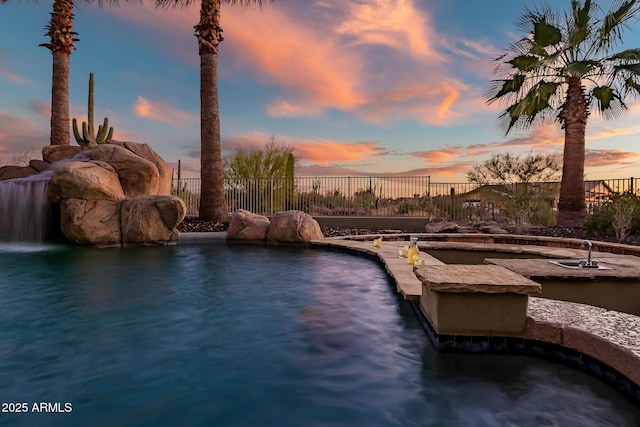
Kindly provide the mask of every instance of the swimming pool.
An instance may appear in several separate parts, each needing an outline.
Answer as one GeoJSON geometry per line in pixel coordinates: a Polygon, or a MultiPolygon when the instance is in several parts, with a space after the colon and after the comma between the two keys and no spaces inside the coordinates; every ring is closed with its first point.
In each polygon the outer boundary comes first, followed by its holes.
{"type": "Polygon", "coordinates": [[[0,425],[189,426],[440,426],[639,425],[640,409],[603,383],[580,372],[538,359],[516,356],[440,354],[433,349],[408,303],[398,297],[384,269],[376,261],[347,253],[307,248],[236,246],[201,244],[169,247],[93,250],[56,246],[17,251],[15,247],[0,248],[0,401],[28,403],[29,413],[0,413],[0,425]],[[55,413],[32,413],[33,403],[51,403],[55,413]]]}

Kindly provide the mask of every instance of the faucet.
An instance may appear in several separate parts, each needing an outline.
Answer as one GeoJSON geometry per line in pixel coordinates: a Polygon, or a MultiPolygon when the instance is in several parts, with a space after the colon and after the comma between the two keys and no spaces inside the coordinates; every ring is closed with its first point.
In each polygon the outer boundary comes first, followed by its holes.
{"type": "Polygon", "coordinates": [[[592,249],[592,242],[589,240],[585,240],[580,244],[580,249],[583,249],[586,244],[588,247],[588,255],[587,260],[584,266],[589,267],[593,266],[592,265],[591,255],[592,249]]]}

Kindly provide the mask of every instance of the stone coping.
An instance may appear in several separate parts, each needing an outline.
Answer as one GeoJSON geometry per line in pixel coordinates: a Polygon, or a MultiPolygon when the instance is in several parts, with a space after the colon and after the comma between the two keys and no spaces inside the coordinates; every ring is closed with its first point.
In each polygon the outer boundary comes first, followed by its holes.
{"type": "Polygon", "coordinates": [[[494,265],[439,265],[426,267],[422,266],[414,266],[414,272],[419,280],[431,291],[453,293],[486,293],[490,294],[507,293],[528,295],[541,293],[542,289],[541,285],[520,275],[506,268],[494,265]]]}
{"type": "MultiPolygon", "coordinates": [[[[380,234],[332,237],[328,239],[346,239],[364,241],[370,240],[375,237],[383,236],[384,240],[397,241],[409,240],[410,237],[417,237],[420,242],[465,243],[495,245],[533,246],[564,249],[581,249],[583,239],[567,238],[559,238],[543,236],[516,235],[506,234],[462,233],[397,233],[395,234],[380,234]]],[[[608,253],[622,255],[640,256],[640,246],[630,245],[592,240],[592,252],[608,253]]]]}
{"type": "MultiPolygon", "coordinates": [[[[538,342],[576,352],[578,361],[590,358],[605,367],[609,367],[623,376],[628,385],[617,387],[623,391],[627,390],[635,401],[640,403],[640,317],[583,304],[532,297],[530,295],[529,300],[527,326],[524,336],[504,337],[462,337],[464,342],[471,343],[475,339],[484,343],[492,340],[496,342],[514,342],[516,346],[524,348],[538,342]]],[[[398,290],[404,297],[416,305],[422,291],[422,283],[416,276],[411,265],[407,264],[406,259],[398,258],[398,241],[407,241],[409,236],[415,237],[424,235],[412,234],[384,235],[380,248],[374,248],[372,240],[381,235],[334,237],[310,242],[316,246],[334,247],[370,254],[380,259],[395,282],[398,290]]],[[[420,253],[426,265],[439,268],[445,264],[423,252],[420,253]]],[[[589,363],[581,362],[572,364],[590,372],[589,363]]],[[[621,381],[612,373],[615,382],[621,381]]],[[[567,246],[556,246],[564,251],[567,246]]],[[[416,271],[426,267],[415,266],[416,271]]],[[[452,265],[453,268],[464,267],[460,265],[452,265]]],[[[419,241],[419,249],[424,247],[419,241]]]]}
{"type": "Polygon", "coordinates": [[[525,338],[556,344],[578,351],[604,363],[621,373],[640,387],[640,317],[628,314],[582,304],[531,297],[529,301],[528,313],[529,317],[525,338]]]}
{"type": "Polygon", "coordinates": [[[180,232],[178,239],[178,244],[185,243],[204,243],[212,241],[226,241],[227,232],[180,232]]]}
{"type": "Polygon", "coordinates": [[[494,258],[485,258],[485,264],[501,266],[532,280],[541,279],[585,279],[595,280],[599,279],[620,280],[636,280],[640,281],[640,258],[632,257],[614,256],[599,260],[599,265],[609,268],[607,269],[588,269],[590,268],[577,269],[565,268],[549,262],[549,260],[541,259],[524,259],[494,258]]]}

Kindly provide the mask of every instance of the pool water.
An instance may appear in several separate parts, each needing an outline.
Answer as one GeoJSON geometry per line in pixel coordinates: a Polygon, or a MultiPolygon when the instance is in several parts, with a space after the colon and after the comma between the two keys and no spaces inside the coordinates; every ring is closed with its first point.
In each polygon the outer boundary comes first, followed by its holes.
{"type": "Polygon", "coordinates": [[[0,413],[0,426],[404,426],[606,426],[640,425],[640,409],[609,387],[579,371],[528,357],[440,354],[433,349],[408,303],[400,299],[384,269],[375,261],[347,253],[305,248],[210,245],[94,250],[65,247],[0,248],[0,400],[8,411],[7,402],[28,403],[28,413],[0,413]],[[32,412],[43,401],[54,413],[32,412]]]}

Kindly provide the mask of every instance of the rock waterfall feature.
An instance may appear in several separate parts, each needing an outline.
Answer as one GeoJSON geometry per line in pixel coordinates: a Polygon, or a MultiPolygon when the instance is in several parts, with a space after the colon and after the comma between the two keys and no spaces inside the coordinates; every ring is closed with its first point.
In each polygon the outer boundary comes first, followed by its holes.
{"type": "MultiPolygon", "coordinates": [[[[59,213],[59,230],[66,239],[75,244],[92,247],[117,247],[159,245],[176,243],[178,238],[177,226],[184,218],[187,209],[181,199],[170,195],[171,169],[147,144],[113,141],[96,147],[47,146],[43,150],[43,159],[48,166],[45,173],[26,178],[1,181],[3,186],[12,186],[17,181],[42,178],[46,186],[46,198],[48,207],[59,213]]],[[[12,177],[22,174],[26,176],[32,173],[28,170],[20,171],[13,167],[7,167],[10,172],[4,174],[12,177]]],[[[18,203],[6,201],[2,192],[0,200],[2,206],[18,203]]],[[[3,168],[0,168],[0,180],[3,179],[3,168]]],[[[28,219],[19,217],[15,221],[21,222],[28,219]]]]}

